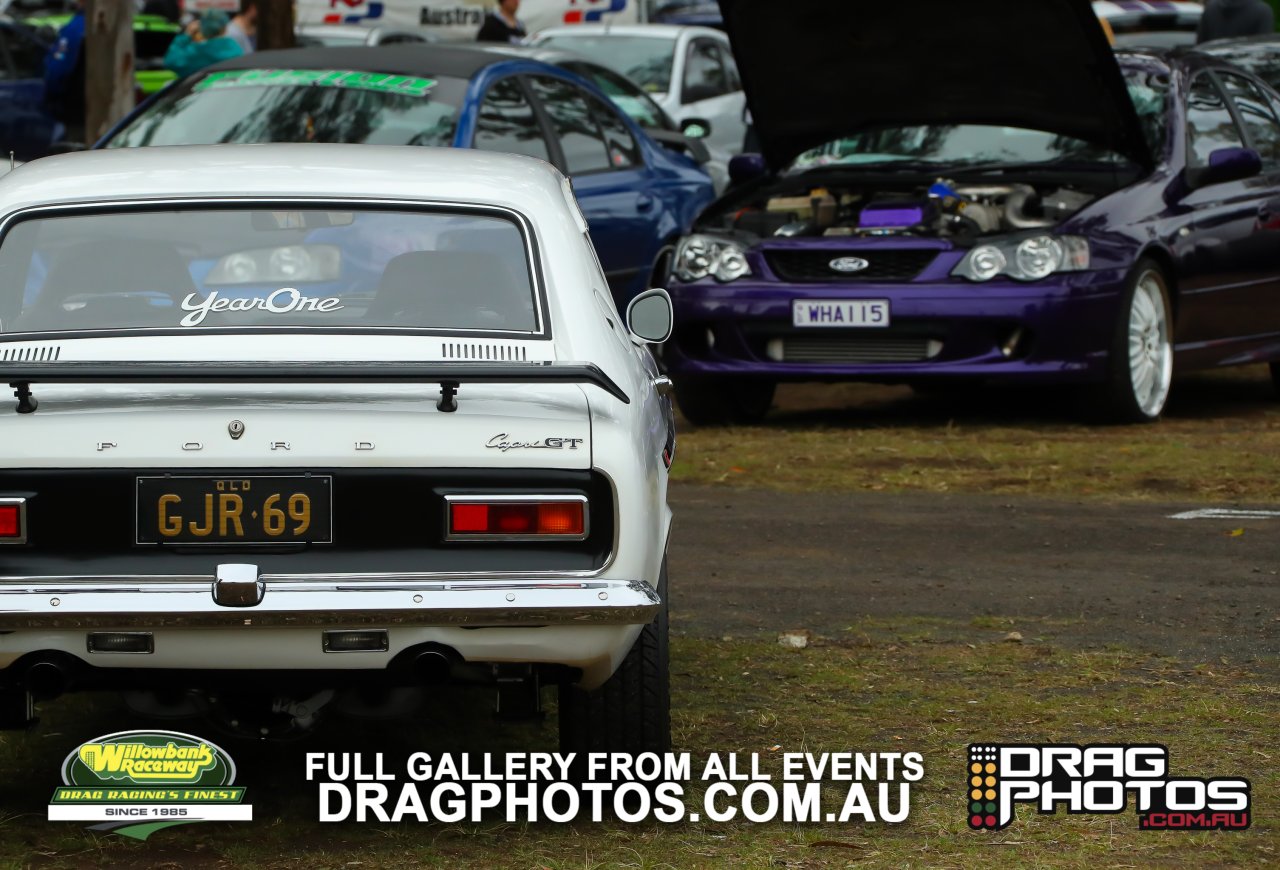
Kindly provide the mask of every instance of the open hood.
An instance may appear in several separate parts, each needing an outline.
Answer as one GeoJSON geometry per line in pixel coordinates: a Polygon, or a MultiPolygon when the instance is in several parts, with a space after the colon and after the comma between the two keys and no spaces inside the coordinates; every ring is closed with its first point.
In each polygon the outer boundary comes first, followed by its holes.
{"type": "Polygon", "coordinates": [[[1109,148],[1147,167],[1153,163],[1118,65],[1089,0],[790,0],[782,5],[757,0],[719,0],[765,158],[774,171],[785,167],[800,153],[834,139],[879,126],[970,123],[1022,127],[1072,137],[1109,148]]]}

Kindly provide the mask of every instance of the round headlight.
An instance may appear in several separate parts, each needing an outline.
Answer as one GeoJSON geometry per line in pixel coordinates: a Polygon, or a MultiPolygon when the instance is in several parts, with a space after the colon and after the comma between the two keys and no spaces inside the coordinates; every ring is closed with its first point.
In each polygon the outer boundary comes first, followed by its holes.
{"type": "Polygon", "coordinates": [[[1019,278],[1038,279],[1046,277],[1056,271],[1063,262],[1064,250],[1060,242],[1050,236],[1037,236],[1021,241],[1015,251],[1015,261],[1016,269],[1014,276],[1019,278]]]}
{"type": "Polygon", "coordinates": [[[990,280],[998,275],[1006,266],[1006,258],[1000,249],[991,245],[984,245],[974,249],[970,255],[969,262],[970,266],[969,275],[973,280],[984,281],[990,280]]]}
{"type": "Polygon", "coordinates": [[[258,269],[256,261],[249,253],[235,253],[225,257],[220,264],[221,268],[214,270],[219,273],[215,279],[212,275],[210,281],[220,280],[230,283],[248,283],[258,279],[258,269]]]}
{"type": "Polygon", "coordinates": [[[269,265],[273,276],[285,280],[298,279],[305,276],[310,271],[311,259],[307,251],[301,246],[288,246],[279,248],[271,252],[269,259],[269,265]]]}
{"type": "Polygon", "coordinates": [[[731,281],[750,273],[750,268],[742,252],[731,248],[727,248],[722,251],[715,265],[713,273],[718,280],[726,282],[731,281]]]}
{"type": "Polygon", "coordinates": [[[686,240],[681,246],[675,268],[677,276],[686,281],[694,281],[705,277],[710,271],[712,265],[711,261],[712,253],[711,246],[705,239],[698,237],[693,237],[686,240]]]}

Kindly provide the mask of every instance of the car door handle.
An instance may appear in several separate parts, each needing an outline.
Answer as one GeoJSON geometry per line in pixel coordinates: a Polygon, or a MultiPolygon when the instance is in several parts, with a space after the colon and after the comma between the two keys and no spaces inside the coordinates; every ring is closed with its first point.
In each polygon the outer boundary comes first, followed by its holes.
{"type": "Polygon", "coordinates": [[[674,384],[670,377],[663,375],[653,378],[653,385],[655,389],[660,396],[670,396],[674,391],[674,384]]]}
{"type": "Polygon", "coordinates": [[[636,203],[636,206],[639,211],[647,211],[654,207],[655,201],[654,197],[648,194],[643,193],[638,196],[636,203]]]}

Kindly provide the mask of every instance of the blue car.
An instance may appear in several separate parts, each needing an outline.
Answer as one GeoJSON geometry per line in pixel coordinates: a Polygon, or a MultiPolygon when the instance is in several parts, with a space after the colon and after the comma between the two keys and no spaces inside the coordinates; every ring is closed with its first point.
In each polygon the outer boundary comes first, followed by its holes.
{"type": "MultiPolygon", "coordinates": [[[[528,155],[548,161],[570,177],[616,302],[621,307],[650,284],[656,265],[714,197],[712,181],[692,158],[658,144],[589,81],[560,68],[533,60],[509,58],[473,47],[393,45],[374,48],[318,48],[261,52],[224,62],[183,80],[138,107],[97,144],[97,148],[226,143],[313,142],[466,147],[528,155]]],[[[234,179],[228,179],[228,192],[234,192],[234,179]]]]}
{"type": "Polygon", "coordinates": [[[64,138],[65,126],[48,111],[45,98],[44,59],[48,47],[37,31],[11,20],[0,20],[0,142],[0,157],[8,158],[10,151],[17,160],[29,160],[45,155],[55,143],[64,138]]]}

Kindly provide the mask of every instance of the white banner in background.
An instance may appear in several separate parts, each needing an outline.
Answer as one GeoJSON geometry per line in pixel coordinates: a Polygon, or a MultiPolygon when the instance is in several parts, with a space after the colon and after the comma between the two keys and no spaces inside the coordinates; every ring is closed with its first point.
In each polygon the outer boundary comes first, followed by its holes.
{"type": "MultiPolygon", "coordinates": [[[[445,41],[473,41],[486,13],[497,7],[494,0],[360,0],[296,0],[297,24],[356,24],[364,26],[388,25],[428,29],[445,41]]],[[[529,34],[551,27],[583,23],[635,23],[644,19],[640,6],[645,0],[522,0],[517,14],[529,34]]],[[[197,4],[209,0],[193,0],[197,4]]]]}

